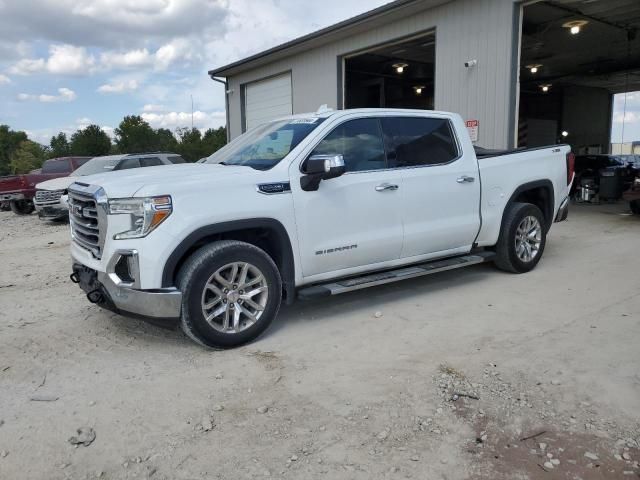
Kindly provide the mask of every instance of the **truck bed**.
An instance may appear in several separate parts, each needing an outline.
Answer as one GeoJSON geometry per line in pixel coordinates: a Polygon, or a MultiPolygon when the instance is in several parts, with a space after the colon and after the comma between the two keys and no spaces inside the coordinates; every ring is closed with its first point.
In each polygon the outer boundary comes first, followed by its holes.
{"type": "Polygon", "coordinates": [[[543,212],[549,221],[552,222],[562,203],[569,195],[569,187],[567,180],[567,154],[571,152],[569,145],[553,145],[555,146],[510,150],[487,150],[476,147],[480,176],[482,184],[481,213],[482,226],[476,242],[478,246],[490,246],[496,244],[504,208],[511,198],[515,198],[523,188],[539,188],[551,197],[549,202],[553,207],[551,212],[543,212]]]}

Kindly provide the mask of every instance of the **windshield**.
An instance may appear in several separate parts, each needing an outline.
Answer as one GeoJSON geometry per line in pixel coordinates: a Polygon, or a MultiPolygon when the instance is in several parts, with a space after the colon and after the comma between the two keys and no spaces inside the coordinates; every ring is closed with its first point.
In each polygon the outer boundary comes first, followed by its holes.
{"type": "Polygon", "coordinates": [[[116,166],[121,159],[119,155],[118,157],[102,158],[98,157],[90,160],[82,166],[77,169],[73,172],[73,176],[83,176],[90,175],[112,171],[116,166]]]}
{"type": "Polygon", "coordinates": [[[319,125],[323,122],[325,118],[313,117],[305,118],[289,119],[271,122],[257,127],[240,136],[224,147],[216,152],[207,159],[206,163],[210,163],[251,167],[258,170],[267,170],[272,168],[284,158],[305,138],[319,125]]]}

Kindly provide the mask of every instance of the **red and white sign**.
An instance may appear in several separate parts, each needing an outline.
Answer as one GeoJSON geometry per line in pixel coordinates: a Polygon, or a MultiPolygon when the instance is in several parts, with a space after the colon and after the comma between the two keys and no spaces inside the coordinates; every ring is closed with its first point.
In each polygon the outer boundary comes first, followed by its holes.
{"type": "Polygon", "coordinates": [[[477,120],[467,120],[466,122],[466,126],[470,137],[472,142],[477,142],[479,137],[479,121],[477,120]]]}

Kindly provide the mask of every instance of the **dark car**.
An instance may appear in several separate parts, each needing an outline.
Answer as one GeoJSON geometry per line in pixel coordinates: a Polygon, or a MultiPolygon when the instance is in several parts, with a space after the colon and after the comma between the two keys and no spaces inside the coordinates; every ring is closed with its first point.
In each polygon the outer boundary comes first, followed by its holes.
{"type": "Polygon", "coordinates": [[[620,155],[595,154],[593,155],[579,155],[575,157],[575,179],[573,183],[571,192],[572,196],[576,192],[577,188],[585,182],[591,183],[597,187],[599,185],[601,176],[603,171],[622,170],[619,174],[623,177],[623,187],[625,190],[632,186],[636,175],[635,169],[620,155]]]}

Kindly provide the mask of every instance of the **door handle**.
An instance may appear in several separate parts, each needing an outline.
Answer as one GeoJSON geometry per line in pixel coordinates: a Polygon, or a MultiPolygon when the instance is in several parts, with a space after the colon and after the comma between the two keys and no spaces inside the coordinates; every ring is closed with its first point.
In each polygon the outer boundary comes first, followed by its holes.
{"type": "Polygon", "coordinates": [[[457,182],[461,184],[464,183],[473,183],[475,180],[475,178],[470,176],[464,175],[458,178],[457,177],[457,182]]]}
{"type": "Polygon", "coordinates": [[[394,184],[384,183],[375,187],[375,190],[379,192],[388,191],[394,191],[399,189],[398,185],[394,184]]]}

